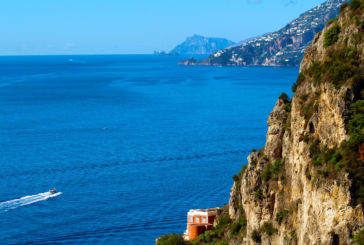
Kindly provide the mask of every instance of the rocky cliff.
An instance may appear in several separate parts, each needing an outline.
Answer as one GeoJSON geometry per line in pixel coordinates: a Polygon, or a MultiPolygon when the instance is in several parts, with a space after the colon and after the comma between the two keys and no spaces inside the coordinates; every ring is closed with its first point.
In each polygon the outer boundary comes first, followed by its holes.
{"type": "Polygon", "coordinates": [[[214,224],[214,230],[206,232],[191,243],[196,244],[218,244],[222,245],[255,244],[326,244],[331,245],[348,244],[364,244],[364,216],[363,212],[364,198],[364,26],[364,0],[354,0],[349,4],[343,4],[339,18],[329,22],[323,30],[314,37],[313,43],[306,51],[300,69],[300,75],[292,87],[293,94],[291,101],[284,92],[279,98],[268,118],[268,129],[265,147],[260,150],[254,150],[248,157],[248,166],[242,166],[241,171],[233,177],[234,184],[231,190],[229,204],[220,209],[214,224]]]}
{"type": "MultiPolygon", "coordinates": [[[[363,179],[364,153],[363,140],[364,92],[363,88],[364,42],[363,36],[364,26],[364,1],[352,1],[348,7],[345,3],[338,19],[329,23],[323,31],[315,36],[313,43],[306,51],[300,70],[300,76],[292,88],[295,93],[290,102],[283,94],[269,115],[267,139],[264,149],[250,153],[248,160],[248,166],[234,178],[235,182],[231,190],[231,197],[227,211],[232,221],[236,221],[243,212],[247,224],[241,225],[237,237],[242,236],[240,241],[228,238],[230,244],[359,244],[364,224],[363,207],[362,208],[364,186],[363,179]]],[[[224,232],[231,234],[231,227],[224,232]]]]}
{"type": "Polygon", "coordinates": [[[218,51],[203,61],[196,63],[196,65],[231,66],[299,66],[303,58],[304,51],[311,43],[315,35],[323,29],[327,21],[338,16],[340,5],[347,0],[327,0],[326,2],[304,13],[276,32],[269,33],[249,41],[239,46],[234,46],[224,49],[218,51]]]}
{"type": "Polygon", "coordinates": [[[221,49],[223,49],[232,45],[236,43],[229,40],[222,38],[216,38],[206,37],[195,35],[187,38],[186,41],[175,47],[171,52],[171,53],[175,53],[177,52],[183,55],[184,54],[211,54],[221,49]]]}

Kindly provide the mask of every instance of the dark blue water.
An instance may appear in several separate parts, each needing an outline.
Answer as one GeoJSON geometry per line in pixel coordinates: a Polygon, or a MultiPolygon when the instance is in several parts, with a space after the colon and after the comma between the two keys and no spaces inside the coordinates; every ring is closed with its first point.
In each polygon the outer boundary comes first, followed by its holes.
{"type": "Polygon", "coordinates": [[[288,93],[298,74],[298,68],[243,67],[196,67],[176,66],[181,57],[158,57],[150,55],[128,56],[54,56],[0,57],[0,157],[0,239],[3,244],[154,244],[155,238],[167,233],[182,233],[186,227],[186,213],[189,209],[221,206],[229,201],[229,190],[233,183],[232,175],[237,173],[246,162],[247,154],[254,148],[259,149],[265,144],[267,118],[281,92],[288,93]],[[50,198],[45,192],[56,187],[63,194],[50,198]]]}

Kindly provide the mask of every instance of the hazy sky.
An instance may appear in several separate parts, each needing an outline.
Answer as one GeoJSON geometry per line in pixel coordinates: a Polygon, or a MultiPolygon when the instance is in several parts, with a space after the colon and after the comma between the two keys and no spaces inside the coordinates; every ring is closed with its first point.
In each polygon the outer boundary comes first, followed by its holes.
{"type": "Polygon", "coordinates": [[[277,30],[304,12],[326,1],[322,0],[129,0],[11,0],[0,2],[0,55],[87,54],[149,54],[156,50],[163,50],[169,51],[188,37],[196,34],[208,37],[223,37],[236,42],[250,37],[277,30]]]}

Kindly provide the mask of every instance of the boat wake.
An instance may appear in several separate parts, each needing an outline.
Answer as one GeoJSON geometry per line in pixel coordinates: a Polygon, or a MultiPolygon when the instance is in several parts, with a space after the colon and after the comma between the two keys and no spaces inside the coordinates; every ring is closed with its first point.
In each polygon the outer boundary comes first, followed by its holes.
{"type": "Polygon", "coordinates": [[[34,203],[47,200],[49,198],[51,198],[63,194],[60,192],[53,194],[48,193],[50,192],[43,192],[45,193],[40,193],[36,195],[27,196],[16,199],[11,200],[3,202],[0,202],[0,212],[7,212],[8,210],[15,209],[19,207],[28,205],[34,203]]]}

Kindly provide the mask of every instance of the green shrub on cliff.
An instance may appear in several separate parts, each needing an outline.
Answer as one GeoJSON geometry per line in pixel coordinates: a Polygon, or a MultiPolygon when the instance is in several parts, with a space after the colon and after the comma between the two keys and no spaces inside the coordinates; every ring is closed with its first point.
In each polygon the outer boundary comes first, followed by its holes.
{"type": "Polygon", "coordinates": [[[306,133],[305,133],[302,139],[303,142],[308,143],[309,141],[309,135],[306,133]]]}
{"type": "Polygon", "coordinates": [[[292,106],[292,104],[290,103],[286,103],[283,107],[283,108],[287,113],[291,112],[292,106]]]}
{"type": "Polygon", "coordinates": [[[331,75],[331,79],[334,85],[338,85],[341,81],[345,81],[350,78],[355,74],[355,71],[352,66],[348,64],[344,61],[336,60],[331,63],[329,68],[328,71],[328,75],[331,75]]]}
{"type": "Polygon", "coordinates": [[[259,187],[255,194],[253,195],[258,199],[263,199],[264,195],[263,192],[263,190],[259,187]]]}
{"type": "Polygon", "coordinates": [[[272,169],[271,167],[271,171],[274,175],[278,175],[281,174],[284,170],[284,160],[280,159],[276,160],[273,164],[272,169]]]}
{"type": "Polygon", "coordinates": [[[222,228],[230,224],[231,224],[232,221],[228,213],[226,213],[221,217],[219,218],[219,222],[216,228],[222,228]]]}
{"type": "MultiPolygon", "coordinates": [[[[316,174],[312,181],[316,181],[320,177],[326,178],[334,180],[338,180],[341,172],[348,173],[352,183],[351,191],[354,205],[360,204],[364,205],[364,177],[362,173],[364,172],[364,100],[358,100],[349,104],[349,117],[346,126],[350,138],[339,145],[341,146],[336,146],[329,148],[324,145],[320,145],[316,142],[310,142],[309,147],[310,156],[312,159],[312,163],[316,170],[316,174]]],[[[359,92],[364,85],[359,83],[359,92]]],[[[363,98],[364,94],[360,96],[363,98]]]]}
{"type": "Polygon", "coordinates": [[[272,224],[268,222],[264,222],[264,223],[261,228],[261,231],[266,233],[269,236],[273,235],[273,234],[278,232],[279,231],[275,228],[274,228],[272,224]]]}
{"type": "Polygon", "coordinates": [[[283,92],[279,97],[279,100],[282,100],[284,102],[288,102],[289,97],[288,96],[287,94],[283,92]]]}
{"type": "Polygon", "coordinates": [[[353,240],[355,243],[356,241],[356,244],[360,245],[364,245],[364,229],[363,229],[359,231],[355,236],[353,240]]]}
{"type": "Polygon", "coordinates": [[[292,92],[296,92],[296,91],[298,87],[299,86],[300,86],[305,79],[305,77],[303,73],[300,73],[296,81],[297,82],[293,84],[292,88],[292,92]]]}
{"type": "Polygon", "coordinates": [[[320,105],[316,102],[314,105],[313,110],[314,112],[318,112],[319,106],[320,105]]]}
{"type": "Polygon", "coordinates": [[[187,245],[191,244],[191,243],[184,241],[183,236],[181,234],[177,234],[173,233],[169,235],[164,235],[158,240],[157,245],[187,245]]]}
{"type": "Polygon", "coordinates": [[[312,80],[314,85],[319,84],[322,80],[324,73],[322,65],[320,62],[313,62],[313,63],[305,72],[308,76],[313,78],[312,80]]]}
{"type": "Polygon", "coordinates": [[[238,182],[240,179],[238,175],[233,175],[233,177],[232,177],[234,181],[234,182],[238,182]]]}
{"type": "Polygon", "coordinates": [[[353,181],[352,191],[355,203],[364,205],[364,178],[363,174],[364,168],[364,149],[362,148],[364,143],[364,100],[358,100],[355,102],[350,104],[350,115],[348,124],[346,125],[350,136],[349,140],[342,142],[340,146],[341,150],[335,157],[339,158],[335,167],[336,171],[337,170],[348,172],[353,181]]]}
{"type": "Polygon", "coordinates": [[[262,181],[268,181],[271,177],[271,170],[270,172],[269,167],[267,167],[262,173],[260,176],[262,181]]]}
{"type": "Polygon", "coordinates": [[[289,234],[295,244],[297,243],[298,237],[297,239],[297,235],[294,229],[293,232],[292,230],[289,234]]]}
{"type": "MultiPolygon", "coordinates": [[[[359,59],[359,54],[358,49],[354,48],[345,47],[337,50],[332,50],[328,52],[328,57],[325,61],[321,62],[320,61],[314,62],[303,72],[306,76],[311,78],[313,84],[316,85],[320,84],[324,82],[332,83],[336,88],[340,88],[349,78],[353,78],[354,82],[358,83],[362,83],[362,76],[360,72],[357,67],[358,66],[357,62],[359,59]]],[[[294,84],[293,88],[297,89],[298,85],[294,84]]]]}
{"type": "Polygon", "coordinates": [[[261,239],[261,237],[259,233],[257,232],[259,231],[253,230],[252,234],[251,235],[252,240],[255,242],[259,243],[261,239]]]}
{"type": "Polygon", "coordinates": [[[240,233],[245,231],[247,227],[247,218],[246,220],[244,213],[244,209],[242,213],[242,214],[236,222],[231,225],[230,232],[230,237],[236,236],[240,234],[240,233]]]}
{"type": "Polygon", "coordinates": [[[290,212],[289,210],[283,210],[279,211],[276,215],[276,221],[280,224],[283,220],[290,212]]]}
{"type": "Polygon", "coordinates": [[[337,24],[336,24],[326,32],[325,35],[324,47],[328,47],[334,44],[338,41],[341,30],[340,26],[337,24]]]}
{"type": "Polygon", "coordinates": [[[285,93],[284,92],[279,96],[279,100],[283,101],[285,104],[284,103],[283,108],[288,114],[291,110],[291,101],[289,100],[289,96],[285,93]]]}
{"type": "Polygon", "coordinates": [[[336,18],[334,19],[329,20],[326,24],[326,26],[328,26],[332,23],[337,20],[336,18]]]}
{"type": "Polygon", "coordinates": [[[312,98],[303,106],[302,111],[303,115],[306,121],[310,121],[308,120],[312,117],[314,110],[315,98],[312,98]]]}
{"type": "Polygon", "coordinates": [[[364,7],[364,3],[362,1],[358,0],[352,0],[349,4],[349,8],[354,11],[359,8],[363,8],[364,7]]]}
{"type": "Polygon", "coordinates": [[[347,126],[349,133],[351,136],[350,140],[351,142],[355,142],[357,144],[363,144],[364,142],[364,137],[363,133],[364,125],[364,100],[359,100],[350,105],[350,117],[349,122],[347,126]]]}
{"type": "Polygon", "coordinates": [[[264,181],[269,181],[270,179],[277,180],[278,180],[279,176],[282,180],[284,177],[283,177],[285,174],[284,164],[284,160],[280,159],[277,160],[273,162],[275,163],[271,164],[270,165],[269,163],[260,176],[263,182],[264,181]]]}
{"type": "Polygon", "coordinates": [[[348,5],[348,3],[347,2],[343,3],[340,7],[340,13],[342,13],[348,5]]]}

